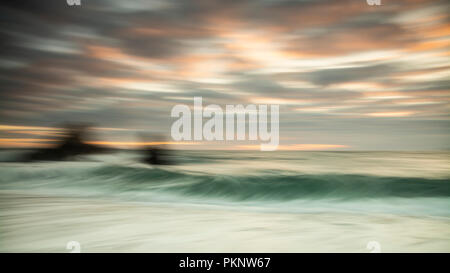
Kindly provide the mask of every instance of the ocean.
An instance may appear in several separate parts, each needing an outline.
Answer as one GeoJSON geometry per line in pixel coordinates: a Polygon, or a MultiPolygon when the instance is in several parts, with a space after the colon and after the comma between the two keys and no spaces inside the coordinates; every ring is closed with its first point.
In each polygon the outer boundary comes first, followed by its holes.
{"type": "MultiPolygon", "coordinates": [[[[290,151],[267,152],[247,151],[173,151],[175,165],[155,166],[142,163],[140,152],[124,151],[110,154],[81,156],[72,161],[23,163],[17,162],[0,162],[0,252],[70,252],[66,245],[72,241],[79,243],[81,252],[374,252],[450,252],[450,152],[322,152],[290,151]]],[[[7,161],[27,151],[0,151],[0,161],[7,161]]]]}

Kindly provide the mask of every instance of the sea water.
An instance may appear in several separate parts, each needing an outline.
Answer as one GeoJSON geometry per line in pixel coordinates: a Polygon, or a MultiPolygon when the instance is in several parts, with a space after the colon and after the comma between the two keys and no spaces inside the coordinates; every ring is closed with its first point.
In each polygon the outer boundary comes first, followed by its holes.
{"type": "MultiPolygon", "coordinates": [[[[65,245],[72,241],[78,242],[82,252],[353,252],[369,252],[370,242],[377,242],[380,252],[450,252],[450,152],[316,152],[294,151],[287,152],[233,151],[181,151],[174,153],[174,166],[154,166],[141,163],[141,153],[128,151],[104,155],[83,156],[62,162],[38,162],[32,163],[0,162],[0,252],[68,252],[65,245]]],[[[9,161],[23,151],[2,151],[0,161],[9,161]]]]}

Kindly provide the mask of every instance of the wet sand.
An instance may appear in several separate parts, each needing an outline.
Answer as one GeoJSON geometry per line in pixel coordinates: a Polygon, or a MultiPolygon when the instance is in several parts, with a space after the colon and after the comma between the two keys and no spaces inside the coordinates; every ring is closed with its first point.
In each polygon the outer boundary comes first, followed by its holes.
{"type": "Polygon", "coordinates": [[[224,207],[186,206],[179,205],[147,204],[63,197],[47,196],[16,191],[0,191],[0,252],[69,252],[65,245],[70,241],[80,242],[82,252],[371,252],[366,247],[369,241],[378,241],[381,247],[381,252],[450,252],[450,220],[445,217],[410,217],[394,215],[367,215],[352,213],[324,213],[314,214],[280,213],[231,210],[224,207]]]}

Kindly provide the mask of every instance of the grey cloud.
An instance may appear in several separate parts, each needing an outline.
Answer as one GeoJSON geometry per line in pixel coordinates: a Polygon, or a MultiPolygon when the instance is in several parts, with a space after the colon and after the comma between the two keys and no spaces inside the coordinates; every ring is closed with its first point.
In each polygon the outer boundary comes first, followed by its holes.
{"type": "Polygon", "coordinates": [[[319,70],[312,72],[300,74],[300,78],[304,80],[309,81],[315,84],[325,86],[330,84],[346,82],[365,80],[372,79],[383,76],[388,76],[391,72],[395,71],[395,67],[393,65],[385,64],[378,64],[369,66],[346,68],[336,68],[319,70]]]}
{"type": "MultiPolygon", "coordinates": [[[[403,1],[386,5],[379,12],[367,7],[363,1],[195,1],[164,1],[138,9],[144,2],[118,1],[84,1],[81,7],[68,7],[64,0],[32,1],[18,1],[3,4],[0,8],[0,61],[19,64],[0,66],[0,121],[4,124],[47,126],[70,120],[94,122],[104,127],[147,128],[154,130],[167,127],[171,120],[169,114],[171,106],[177,103],[192,103],[185,99],[202,95],[205,104],[229,104],[248,103],[245,99],[257,97],[308,100],[315,107],[343,106],[354,105],[353,109],[335,109],[336,114],[297,112],[298,105],[282,105],[281,129],[304,143],[319,141],[326,143],[344,142],[357,148],[376,147],[394,148],[395,139],[409,135],[410,139],[401,147],[448,147],[444,137],[448,135],[449,123],[441,119],[448,118],[449,81],[439,80],[406,83],[392,78],[393,73],[408,72],[407,64],[392,62],[348,63],[359,67],[321,69],[304,73],[296,72],[290,73],[254,74],[246,68],[223,72],[225,76],[235,77],[235,82],[223,84],[206,84],[176,75],[158,74],[104,58],[95,58],[87,54],[87,48],[93,45],[116,49],[130,57],[141,58],[149,64],[165,65],[168,69],[181,66],[176,60],[198,50],[196,45],[221,47],[220,43],[206,44],[227,31],[261,30],[282,45],[281,49],[300,54],[319,54],[324,57],[374,50],[405,48],[416,41],[411,35],[411,31],[388,20],[405,10],[433,3],[411,3],[403,1]],[[364,96],[359,92],[330,88],[333,83],[367,81],[394,86],[396,91],[418,97],[442,97],[443,103],[432,106],[424,105],[397,105],[393,99],[354,103],[364,96]],[[134,90],[124,87],[100,86],[93,88],[77,81],[79,76],[87,76],[94,80],[102,78],[147,80],[167,84],[181,92],[168,93],[151,90],[134,90]],[[365,116],[361,118],[362,114],[379,111],[419,111],[422,115],[390,120],[365,116]],[[283,80],[299,80],[313,83],[319,87],[292,88],[282,85],[283,80]],[[438,143],[426,146],[425,141],[438,143]],[[287,40],[276,40],[279,36],[287,40]]],[[[218,58],[246,64],[245,56],[219,56],[218,58]]],[[[227,51],[222,48],[211,48],[218,52],[227,51]]]]}

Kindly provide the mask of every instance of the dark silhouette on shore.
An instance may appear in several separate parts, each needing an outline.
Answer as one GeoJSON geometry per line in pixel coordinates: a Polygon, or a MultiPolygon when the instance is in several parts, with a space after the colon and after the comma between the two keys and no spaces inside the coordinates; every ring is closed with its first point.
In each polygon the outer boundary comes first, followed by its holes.
{"type": "Polygon", "coordinates": [[[110,149],[86,143],[85,141],[88,130],[90,126],[85,124],[70,124],[65,126],[66,128],[65,137],[62,138],[59,144],[54,147],[39,149],[25,156],[24,161],[60,161],[67,160],[74,156],[81,155],[100,153],[108,152],[110,149]]]}
{"type": "MultiPolygon", "coordinates": [[[[8,160],[7,162],[24,162],[47,161],[59,161],[74,160],[76,156],[85,155],[107,153],[112,153],[118,151],[118,149],[104,147],[88,143],[87,140],[91,125],[79,123],[74,124],[73,123],[62,126],[65,130],[61,138],[54,147],[36,149],[21,156],[17,159],[8,160]]],[[[147,145],[141,148],[140,151],[143,155],[140,161],[147,164],[156,165],[174,165],[175,163],[172,150],[168,148],[167,143],[162,135],[155,135],[141,134],[140,137],[147,145]]]]}
{"type": "Polygon", "coordinates": [[[168,148],[166,144],[164,144],[164,137],[158,135],[151,137],[141,135],[141,138],[150,139],[152,140],[149,142],[154,142],[155,144],[149,146],[143,149],[145,155],[142,161],[145,163],[155,165],[173,165],[174,161],[172,160],[171,155],[172,151],[168,148]]]}

